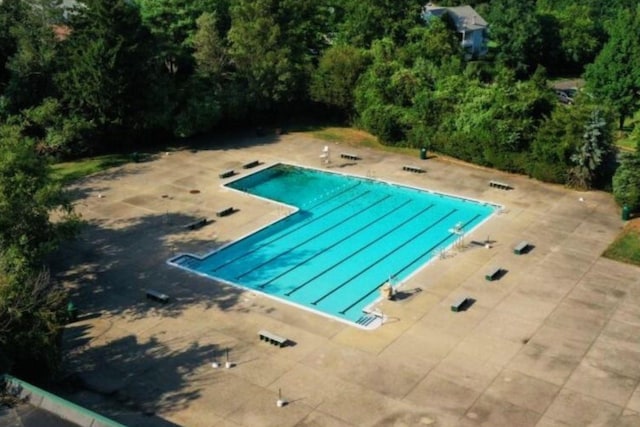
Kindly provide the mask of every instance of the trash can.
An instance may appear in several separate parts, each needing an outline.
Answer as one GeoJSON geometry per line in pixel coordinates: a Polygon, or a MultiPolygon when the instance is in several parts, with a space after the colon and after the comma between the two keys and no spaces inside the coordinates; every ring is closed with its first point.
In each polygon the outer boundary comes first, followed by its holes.
{"type": "Polygon", "coordinates": [[[78,314],[78,310],[76,306],[70,301],[67,306],[67,318],[68,322],[74,322],[77,320],[78,314]]]}
{"type": "Polygon", "coordinates": [[[427,149],[424,147],[422,147],[420,151],[420,159],[424,159],[423,160],[427,159],[427,149]]]}
{"type": "Polygon", "coordinates": [[[629,207],[625,205],[622,209],[622,220],[626,221],[629,220],[630,215],[630,211],[629,207]]]}

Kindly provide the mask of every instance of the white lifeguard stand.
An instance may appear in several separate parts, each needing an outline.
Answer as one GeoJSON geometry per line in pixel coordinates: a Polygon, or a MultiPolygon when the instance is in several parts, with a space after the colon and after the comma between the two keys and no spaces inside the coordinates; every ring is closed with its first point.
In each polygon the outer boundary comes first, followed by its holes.
{"type": "Polygon", "coordinates": [[[329,164],[330,162],[330,151],[329,147],[325,145],[320,156],[324,164],[329,164]]]}

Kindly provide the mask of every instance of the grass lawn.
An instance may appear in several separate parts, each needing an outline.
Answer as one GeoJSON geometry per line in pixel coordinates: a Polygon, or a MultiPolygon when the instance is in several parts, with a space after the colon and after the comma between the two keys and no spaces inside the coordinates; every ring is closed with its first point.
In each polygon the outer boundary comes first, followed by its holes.
{"type": "Polygon", "coordinates": [[[323,140],[347,144],[350,145],[357,145],[371,147],[376,147],[380,145],[376,137],[366,132],[352,128],[346,127],[323,127],[310,131],[313,137],[323,140]]]}
{"type": "Polygon", "coordinates": [[[60,183],[65,184],[81,178],[107,169],[113,167],[122,165],[132,161],[131,155],[119,154],[111,154],[83,159],[71,162],[56,163],[52,167],[52,178],[60,183]]]}
{"type": "Polygon", "coordinates": [[[637,218],[630,221],[616,239],[606,250],[603,254],[604,257],[631,264],[640,265],[640,218],[637,218]]]}
{"type": "Polygon", "coordinates": [[[630,130],[614,130],[614,142],[617,147],[622,151],[635,151],[636,142],[631,137],[630,130]]]}
{"type": "Polygon", "coordinates": [[[636,113],[634,116],[625,120],[624,127],[623,129],[618,129],[614,130],[614,139],[615,143],[621,151],[635,151],[636,147],[636,142],[631,138],[633,130],[636,126],[640,126],[640,113],[636,113]]]}
{"type": "Polygon", "coordinates": [[[628,151],[630,152],[635,151],[635,147],[636,143],[631,138],[625,137],[621,137],[615,141],[615,143],[621,151],[628,151]]]}
{"type": "Polygon", "coordinates": [[[419,150],[415,148],[392,146],[387,146],[380,143],[376,137],[364,131],[348,127],[322,127],[307,132],[317,139],[353,146],[373,148],[383,151],[413,155],[417,155],[419,150]]]}

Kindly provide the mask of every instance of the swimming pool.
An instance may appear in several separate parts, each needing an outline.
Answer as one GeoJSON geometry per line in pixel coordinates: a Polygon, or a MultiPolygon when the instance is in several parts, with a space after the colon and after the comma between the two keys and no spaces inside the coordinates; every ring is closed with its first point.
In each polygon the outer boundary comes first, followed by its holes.
{"type": "Polygon", "coordinates": [[[379,298],[379,288],[390,280],[396,285],[408,278],[435,256],[459,240],[462,233],[468,233],[492,215],[499,206],[491,204],[379,181],[283,164],[277,164],[229,183],[226,187],[295,207],[295,213],[203,257],[184,253],[169,260],[170,264],[214,279],[266,294],[290,303],[366,328],[375,325],[375,316],[366,314],[367,308],[379,298]]]}

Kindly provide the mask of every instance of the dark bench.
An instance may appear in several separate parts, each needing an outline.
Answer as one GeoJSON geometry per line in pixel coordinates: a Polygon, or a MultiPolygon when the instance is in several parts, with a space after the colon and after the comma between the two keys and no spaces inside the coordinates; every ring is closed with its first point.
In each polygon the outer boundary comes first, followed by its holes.
{"type": "Polygon", "coordinates": [[[161,292],[150,289],[146,291],[146,297],[149,299],[159,302],[164,303],[162,304],[169,302],[169,296],[161,292]]]}
{"type": "Polygon", "coordinates": [[[261,163],[257,160],[256,160],[254,161],[253,161],[246,163],[242,166],[245,169],[249,169],[257,166],[261,163]]]}
{"type": "Polygon", "coordinates": [[[468,297],[463,297],[451,304],[451,311],[456,312],[462,311],[464,309],[468,302],[468,297]]]}
{"type": "Polygon", "coordinates": [[[403,168],[404,171],[407,171],[417,173],[424,173],[425,171],[424,169],[416,166],[406,165],[404,165],[403,168]]]}
{"type": "Polygon", "coordinates": [[[513,253],[519,255],[523,254],[528,249],[529,245],[530,244],[526,241],[522,241],[516,245],[513,250],[513,253]]]}
{"type": "Polygon", "coordinates": [[[356,155],[347,153],[341,153],[340,156],[342,158],[355,161],[360,160],[360,157],[356,155]]]}
{"type": "Polygon", "coordinates": [[[488,271],[485,275],[485,279],[488,281],[492,281],[496,279],[501,274],[502,270],[500,267],[495,267],[488,271]]]}
{"type": "Polygon", "coordinates": [[[235,211],[233,207],[230,207],[223,209],[216,212],[216,216],[218,217],[222,217],[227,216],[231,214],[235,211]]]}
{"type": "Polygon", "coordinates": [[[208,223],[208,222],[207,218],[202,218],[186,225],[185,226],[186,229],[193,230],[198,229],[202,227],[208,223]]]}
{"type": "Polygon", "coordinates": [[[230,177],[234,175],[235,175],[235,171],[231,169],[232,170],[228,170],[221,172],[218,177],[222,179],[230,177]]]}
{"type": "Polygon", "coordinates": [[[512,186],[508,184],[501,182],[491,180],[493,181],[489,181],[489,186],[495,188],[501,189],[504,190],[508,190],[512,189],[512,186]]]}
{"type": "Polygon", "coordinates": [[[284,347],[288,340],[285,338],[272,333],[265,330],[258,331],[259,340],[267,342],[273,345],[277,345],[279,347],[284,347]]]}

